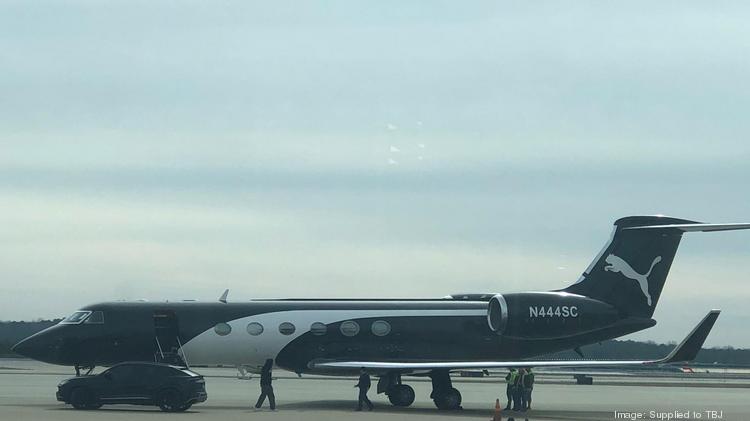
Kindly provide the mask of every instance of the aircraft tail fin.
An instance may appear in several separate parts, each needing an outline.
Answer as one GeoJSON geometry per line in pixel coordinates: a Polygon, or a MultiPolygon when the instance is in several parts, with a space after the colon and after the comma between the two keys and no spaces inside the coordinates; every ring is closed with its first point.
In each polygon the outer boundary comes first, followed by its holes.
{"type": "Polygon", "coordinates": [[[669,272],[683,233],[697,231],[714,231],[750,229],[750,224],[708,224],[681,219],[659,216],[629,216],[616,221],[610,239],[576,283],[560,291],[582,295],[612,304],[626,316],[644,317],[648,318],[652,316],[669,272]]]}

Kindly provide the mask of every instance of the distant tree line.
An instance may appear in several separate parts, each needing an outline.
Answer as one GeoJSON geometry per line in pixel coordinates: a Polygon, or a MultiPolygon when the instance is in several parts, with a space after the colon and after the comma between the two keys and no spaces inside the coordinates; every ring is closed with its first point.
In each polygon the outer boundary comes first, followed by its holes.
{"type": "MultiPolygon", "coordinates": [[[[667,355],[673,348],[675,344],[657,344],[653,342],[641,342],[629,340],[609,340],[601,343],[582,347],[582,352],[587,359],[656,359],[667,355]]],[[[11,352],[11,347],[21,340],[33,334],[58,323],[61,319],[53,320],[40,320],[28,322],[20,321],[0,321],[0,357],[19,357],[11,352]]],[[[750,349],[736,349],[732,347],[702,349],[697,357],[696,362],[708,364],[750,365],[750,349]]],[[[546,356],[550,358],[563,359],[580,359],[581,357],[573,351],[566,351],[546,356]]]]}
{"type": "MultiPolygon", "coordinates": [[[[610,340],[580,348],[586,359],[657,359],[665,357],[677,344],[658,344],[651,341],[643,342],[628,340],[610,340]]],[[[696,358],[695,363],[708,364],[741,365],[750,365],[750,349],[736,349],[732,347],[721,347],[717,348],[703,348],[696,358]]],[[[549,358],[572,359],[581,359],[578,354],[571,350],[550,355],[549,358]]]]}

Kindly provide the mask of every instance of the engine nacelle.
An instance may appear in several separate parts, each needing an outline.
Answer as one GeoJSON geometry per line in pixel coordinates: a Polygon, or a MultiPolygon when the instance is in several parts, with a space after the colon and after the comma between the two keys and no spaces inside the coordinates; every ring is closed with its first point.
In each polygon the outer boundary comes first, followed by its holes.
{"type": "Polygon", "coordinates": [[[502,335],[506,329],[508,321],[508,305],[502,294],[495,294],[489,301],[488,305],[487,320],[490,330],[491,330],[498,335],[502,335]]]}
{"type": "Polygon", "coordinates": [[[609,304],[580,295],[556,292],[536,292],[532,293],[512,293],[503,295],[499,294],[493,295],[488,302],[487,315],[487,322],[490,330],[496,334],[508,337],[530,339],[553,339],[590,332],[609,327],[620,320],[618,311],[609,304]]]}

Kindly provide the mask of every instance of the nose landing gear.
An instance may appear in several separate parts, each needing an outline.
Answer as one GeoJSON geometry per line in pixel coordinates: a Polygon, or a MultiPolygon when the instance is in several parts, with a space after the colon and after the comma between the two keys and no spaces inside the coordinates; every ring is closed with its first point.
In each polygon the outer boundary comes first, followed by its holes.
{"type": "Polygon", "coordinates": [[[82,366],[77,364],[74,366],[76,374],[76,377],[81,376],[81,370],[86,370],[86,373],[83,375],[90,375],[93,371],[95,368],[95,366],[82,366]]]}

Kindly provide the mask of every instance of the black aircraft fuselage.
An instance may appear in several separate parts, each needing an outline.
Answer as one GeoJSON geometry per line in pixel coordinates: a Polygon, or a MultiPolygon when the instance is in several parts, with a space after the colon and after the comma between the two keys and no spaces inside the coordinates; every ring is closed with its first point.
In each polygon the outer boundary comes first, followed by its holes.
{"type": "Polygon", "coordinates": [[[186,362],[193,365],[258,367],[268,358],[273,358],[277,366],[293,372],[304,373],[313,371],[310,363],[315,361],[358,359],[404,361],[421,361],[519,359],[576,347],[620,336],[653,326],[656,322],[651,318],[623,317],[611,305],[578,295],[561,292],[543,292],[457,297],[428,300],[263,300],[238,303],[164,302],[114,302],[86,306],[80,311],[103,315],[101,323],[78,323],[64,322],[28,339],[16,346],[17,352],[48,363],[83,367],[109,365],[124,361],[152,361],[162,354],[179,350],[186,362]],[[247,326],[254,322],[264,330],[256,335],[249,333],[247,326]],[[499,298],[505,301],[496,316],[491,310],[499,298]],[[502,326],[493,326],[491,317],[497,317],[502,326]]]}

